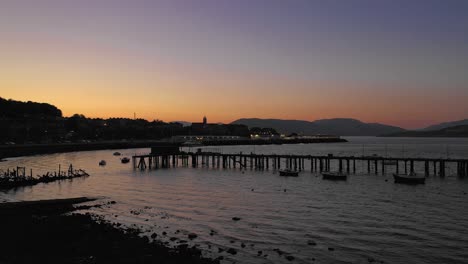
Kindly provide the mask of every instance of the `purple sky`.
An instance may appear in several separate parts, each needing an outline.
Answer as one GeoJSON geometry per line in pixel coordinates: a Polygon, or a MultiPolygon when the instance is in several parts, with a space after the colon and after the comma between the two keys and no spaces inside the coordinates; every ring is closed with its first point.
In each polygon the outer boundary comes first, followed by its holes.
{"type": "Polygon", "coordinates": [[[78,112],[93,117],[132,116],[134,112],[147,119],[180,120],[196,121],[205,114],[214,122],[227,122],[243,117],[287,118],[312,120],[320,118],[351,117],[370,122],[379,122],[413,128],[444,121],[468,118],[468,1],[457,0],[437,1],[365,1],[293,1],[224,1],[220,0],[202,1],[129,1],[3,0],[0,4],[0,56],[0,96],[13,99],[51,102],[61,108],[67,116],[78,112]]]}

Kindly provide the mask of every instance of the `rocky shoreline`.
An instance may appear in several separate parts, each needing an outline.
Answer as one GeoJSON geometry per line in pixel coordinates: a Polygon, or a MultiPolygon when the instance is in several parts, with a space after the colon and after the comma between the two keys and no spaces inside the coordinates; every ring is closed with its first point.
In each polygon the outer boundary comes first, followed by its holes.
{"type": "Polygon", "coordinates": [[[75,206],[77,204],[94,200],[86,197],[28,202],[0,203],[0,232],[2,236],[0,247],[3,251],[0,255],[0,263],[96,263],[204,263],[208,264],[219,263],[219,261],[202,257],[200,249],[182,244],[175,248],[171,248],[157,241],[152,241],[148,238],[139,236],[140,231],[136,229],[121,229],[107,222],[95,219],[89,214],[79,214],[72,212],[78,209],[88,209],[88,205],[75,206]]]}

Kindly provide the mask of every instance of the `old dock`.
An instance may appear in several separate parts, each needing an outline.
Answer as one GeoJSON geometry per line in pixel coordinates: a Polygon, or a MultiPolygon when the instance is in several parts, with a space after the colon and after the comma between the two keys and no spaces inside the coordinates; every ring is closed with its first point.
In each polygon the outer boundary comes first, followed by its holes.
{"type": "Polygon", "coordinates": [[[39,183],[47,183],[55,181],[64,180],[69,180],[74,178],[90,176],[88,173],[81,169],[75,170],[71,163],[67,171],[62,171],[59,164],[59,171],[52,172],[48,172],[42,175],[37,175],[37,177],[33,177],[33,173],[31,168],[28,175],[25,167],[17,167],[13,169],[7,169],[7,171],[0,171],[0,189],[4,189],[35,185],[39,183]]]}
{"type": "Polygon", "coordinates": [[[464,177],[468,175],[468,159],[416,158],[380,157],[382,156],[335,156],[330,154],[322,156],[304,155],[248,154],[226,154],[215,152],[180,152],[177,150],[171,150],[165,149],[162,151],[153,149],[151,154],[143,155],[136,155],[132,157],[133,168],[142,170],[149,169],[155,169],[175,167],[198,167],[221,168],[225,169],[232,168],[263,170],[277,170],[283,168],[293,169],[300,171],[323,172],[334,171],[345,172],[349,174],[364,173],[377,175],[391,173],[422,173],[427,176],[431,175],[446,176],[448,171],[452,172],[455,171],[457,176],[464,177]]]}

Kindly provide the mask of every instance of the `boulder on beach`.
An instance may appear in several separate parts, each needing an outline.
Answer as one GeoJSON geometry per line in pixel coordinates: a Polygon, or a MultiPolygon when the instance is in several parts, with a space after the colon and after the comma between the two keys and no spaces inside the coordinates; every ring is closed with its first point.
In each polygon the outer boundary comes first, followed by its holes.
{"type": "Polygon", "coordinates": [[[233,249],[234,248],[230,248],[226,251],[229,253],[233,255],[237,254],[237,250],[233,249]]]}

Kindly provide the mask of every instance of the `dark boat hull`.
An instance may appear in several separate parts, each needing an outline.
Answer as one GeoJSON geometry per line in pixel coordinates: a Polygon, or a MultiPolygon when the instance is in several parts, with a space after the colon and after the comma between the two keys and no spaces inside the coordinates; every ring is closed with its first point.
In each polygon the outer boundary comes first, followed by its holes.
{"type": "Polygon", "coordinates": [[[393,174],[395,183],[414,184],[424,184],[425,182],[425,178],[423,177],[418,177],[402,175],[393,174]]]}
{"type": "Polygon", "coordinates": [[[326,173],[322,173],[323,179],[332,180],[343,181],[347,180],[347,175],[345,174],[326,173]]]}
{"type": "Polygon", "coordinates": [[[279,171],[279,175],[282,176],[294,177],[298,177],[298,172],[296,171],[279,171]]]}

